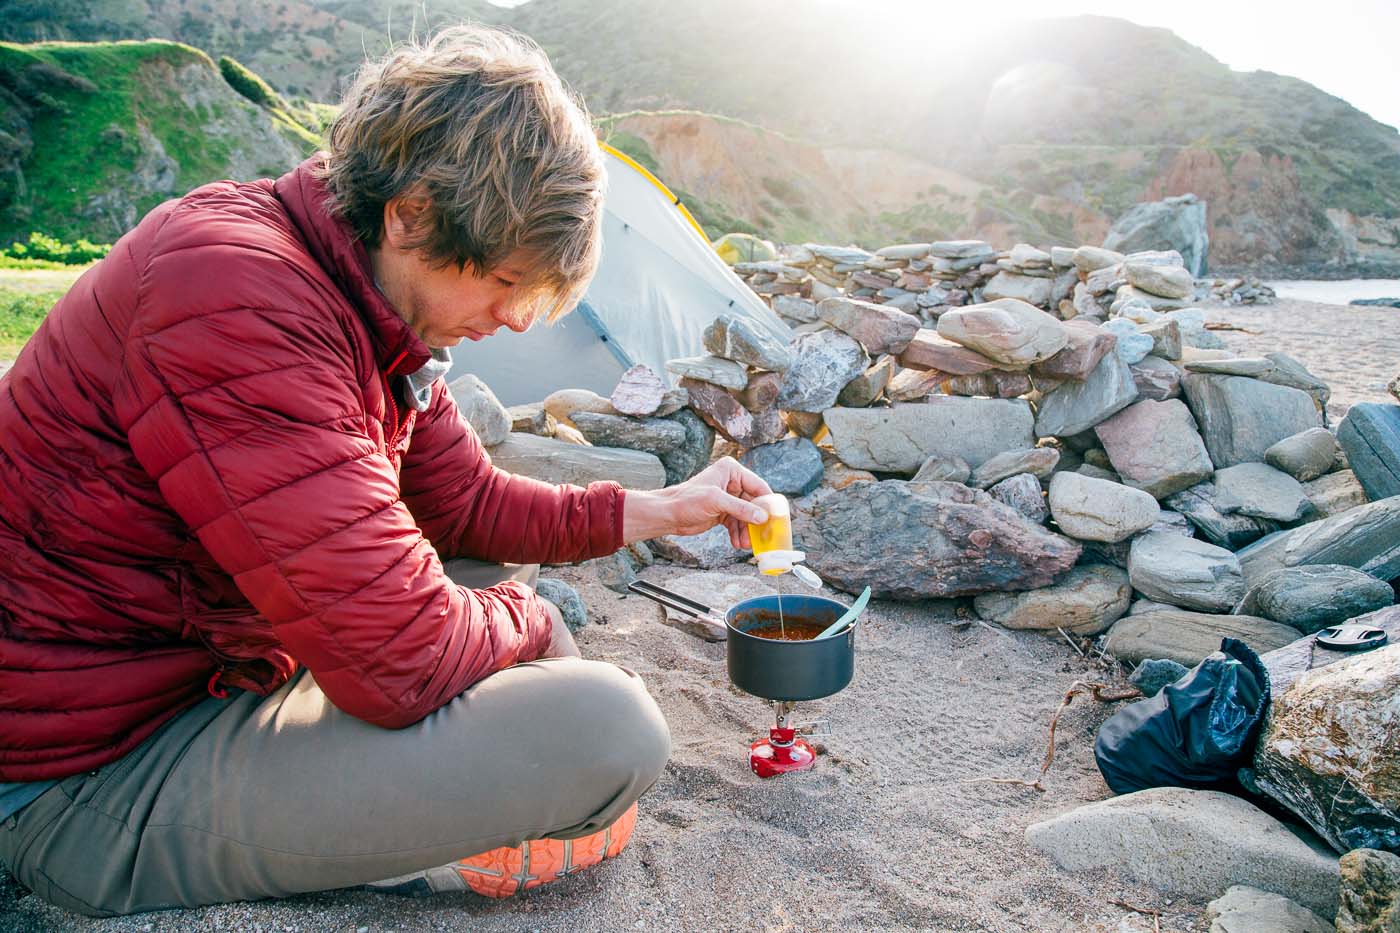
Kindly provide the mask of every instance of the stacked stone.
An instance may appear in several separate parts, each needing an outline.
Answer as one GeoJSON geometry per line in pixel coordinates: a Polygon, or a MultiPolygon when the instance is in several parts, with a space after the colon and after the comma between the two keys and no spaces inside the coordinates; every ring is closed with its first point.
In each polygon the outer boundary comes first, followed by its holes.
{"type": "Polygon", "coordinates": [[[1275,292],[1256,277],[1251,275],[1242,277],[1216,278],[1211,281],[1209,287],[1211,295],[1226,304],[1232,305],[1249,304],[1271,304],[1277,297],[1275,292]]]}
{"type": "Polygon", "coordinates": [[[505,408],[479,379],[467,374],[448,386],[462,413],[489,452],[494,464],[505,470],[551,482],[585,485],[596,480],[614,480],[631,489],[654,489],[684,481],[710,462],[715,434],[689,406],[689,396],[684,388],[668,388],[657,373],[644,366],[636,366],[624,373],[609,399],[585,389],[562,389],[538,403],[505,408]]]}
{"type": "Polygon", "coordinates": [[[717,319],[704,331],[703,342],[710,355],[669,360],[665,368],[688,394],[690,407],[715,431],[744,450],[778,441],[787,435],[787,427],[777,405],[784,375],[792,365],[792,354],[788,348],[747,319],[725,314],[717,319]]]}

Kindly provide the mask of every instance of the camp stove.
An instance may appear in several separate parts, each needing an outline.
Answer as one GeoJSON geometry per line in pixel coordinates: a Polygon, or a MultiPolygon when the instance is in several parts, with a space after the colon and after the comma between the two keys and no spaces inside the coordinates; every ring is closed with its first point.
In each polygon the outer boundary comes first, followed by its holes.
{"type": "Polygon", "coordinates": [[[776,725],[770,729],[768,738],[755,741],[750,744],[750,766],[752,771],[762,779],[785,773],[810,769],[815,765],[816,752],[812,745],[798,735],[821,735],[828,734],[824,720],[795,726],[789,723],[795,703],[790,701],[774,701],[776,716],[776,725]]]}
{"type": "MultiPolygon", "coordinates": [[[[753,772],[763,778],[813,768],[817,752],[801,735],[827,735],[824,722],[795,724],[791,721],[795,703],[827,697],[845,688],[853,678],[855,624],[826,637],[802,640],[781,640],[752,634],[763,628],[781,624],[793,628],[806,625],[822,631],[847,614],[848,607],[834,600],[812,595],[772,595],[743,600],[721,614],[707,606],[643,580],[629,584],[629,590],[710,625],[726,642],[727,672],[732,683],[749,694],[772,702],[776,721],[767,738],[750,743],[750,765],[753,772]]],[[[863,609],[866,593],[852,609],[863,609]]]]}

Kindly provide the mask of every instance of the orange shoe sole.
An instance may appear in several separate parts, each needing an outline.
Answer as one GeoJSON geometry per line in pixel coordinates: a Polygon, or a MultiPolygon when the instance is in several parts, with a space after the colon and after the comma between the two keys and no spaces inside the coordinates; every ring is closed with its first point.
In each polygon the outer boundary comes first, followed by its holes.
{"type": "Polygon", "coordinates": [[[514,847],[503,847],[456,862],[452,866],[471,890],[482,896],[497,898],[508,897],[592,866],[620,854],[630,838],[638,815],[635,802],[617,821],[600,831],[578,839],[568,840],[547,839],[531,840],[514,847]]]}

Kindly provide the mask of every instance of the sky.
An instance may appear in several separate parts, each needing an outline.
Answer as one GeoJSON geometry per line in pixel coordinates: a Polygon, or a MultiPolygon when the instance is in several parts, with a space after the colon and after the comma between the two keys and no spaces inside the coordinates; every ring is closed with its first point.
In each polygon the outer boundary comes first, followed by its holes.
{"type": "Polygon", "coordinates": [[[999,0],[993,7],[931,0],[865,0],[868,10],[886,9],[901,20],[926,23],[928,28],[944,34],[973,33],[1012,19],[1092,14],[1119,17],[1142,25],[1164,27],[1236,71],[1266,70],[1299,78],[1347,102],[1381,122],[1400,128],[1400,0],[1331,0],[1321,3],[1278,0],[1268,3],[1249,3],[1238,0],[1092,0],[1083,3],[1072,0],[999,0]]]}
{"type": "MultiPolygon", "coordinates": [[[[1265,70],[1300,78],[1344,100],[1383,123],[1400,128],[1400,0],[1332,0],[1306,3],[1290,0],[1256,3],[1228,0],[1106,0],[1083,2],[1048,0],[999,0],[994,6],[948,0],[861,0],[862,14],[875,16],[884,10],[907,30],[921,23],[930,36],[969,36],[1013,19],[1094,14],[1119,17],[1142,25],[1166,28],[1238,71],[1265,70]]],[[[501,6],[516,6],[525,0],[492,0],[501,6]]],[[[820,0],[848,6],[851,0],[820,0]]]]}

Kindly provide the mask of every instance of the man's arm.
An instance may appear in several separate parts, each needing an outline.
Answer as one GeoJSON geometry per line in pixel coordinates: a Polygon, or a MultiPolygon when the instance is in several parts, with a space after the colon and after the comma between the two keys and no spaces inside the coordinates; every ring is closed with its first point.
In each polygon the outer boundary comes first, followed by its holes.
{"type": "MultiPolygon", "coordinates": [[[[417,721],[493,671],[542,655],[551,640],[550,618],[542,602],[523,584],[507,583],[484,590],[466,590],[451,583],[400,497],[395,469],[364,430],[365,414],[342,331],[328,309],[201,308],[197,313],[158,307],[187,292],[169,287],[152,291],[145,330],[129,337],[125,363],[129,385],[117,409],[134,453],[174,510],[270,625],[286,649],[313,673],[329,698],[344,711],[375,724],[399,728],[417,721]]],[[[195,269],[182,268],[174,281],[193,281],[195,269]]],[[[178,253],[188,263],[197,250],[178,253]]]]}
{"type": "Polygon", "coordinates": [[[497,470],[441,381],[434,386],[433,403],[417,425],[403,469],[403,494],[424,532],[445,558],[462,556],[485,560],[522,563],[570,563],[611,553],[625,544],[669,534],[695,534],[724,522],[736,547],[748,547],[746,522],[765,520],[766,513],[744,501],[771,491],[765,482],[730,458],[723,458],[689,481],[660,490],[624,492],[616,483],[592,483],[585,489],[570,485],[554,485],[497,470]]]}

